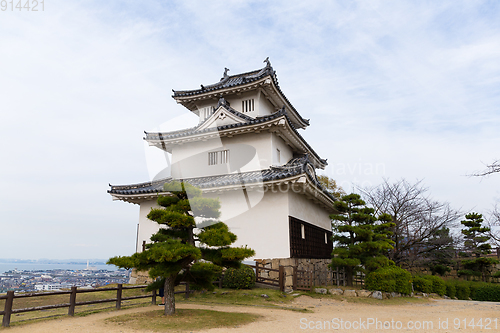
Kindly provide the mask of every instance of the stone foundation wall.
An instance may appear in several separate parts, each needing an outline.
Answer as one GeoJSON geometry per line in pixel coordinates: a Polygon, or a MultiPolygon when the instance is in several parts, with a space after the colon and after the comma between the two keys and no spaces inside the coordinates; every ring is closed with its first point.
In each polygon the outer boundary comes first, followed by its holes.
{"type": "Polygon", "coordinates": [[[152,282],[152,280],[149,276],[147,271],[138,271],[134,268],[131,273],[129,280],[129,284],[137,284],[141,285],[144,284],[148,284],[152,282]]]}
{"type": "MultiPolygon", "coordinates": [[[[328,266],[331,262],[331,259],[316,259],[294,258],[278,258],[276,259],[256,259],[255,261],[258,263],[259,267],[278,270],[280,266],[284,266],[285,278],[285,289],[290,290],[293,286],[293,271],[294,267],[300,270],[313,271],[314,285],[333,285],[332,274],[328,266]],[[332,283],[326,283],[329,279],[332,283]]],[[[265,278],[278,279],[280,273],[271,271],[261,270],[259,272],[259,276],[265,278]]]]}

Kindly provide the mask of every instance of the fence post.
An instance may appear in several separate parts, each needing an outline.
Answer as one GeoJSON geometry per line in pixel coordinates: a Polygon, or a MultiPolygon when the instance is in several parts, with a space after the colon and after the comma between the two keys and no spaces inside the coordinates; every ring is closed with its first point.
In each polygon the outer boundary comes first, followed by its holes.
{"type": "Polygon", "coordinates": [[[156,293],[156,289],[152,291],[152,305],[156,305],[156,299],[157,295],[156,293]]]}
{"type": "Polygon", "coordinates": [[[285,279],[284,268],[281,264],[279,267],[279,287],[281,292],[284,292],[285,288],[285,279]]]}
{"type": "Polygon", "coordinates": [[[4,313],[2,325],[4,327],[9,327],[12,311],[14,295],[14,291],[8,291],[7,294],[7,298],[5,302],[4,313]]]}
{"type": "Polygon", "coordinates": [[[312,279],[311,283],[312,285],[316,285],[316,269],[315,264],[313,264],[312,271],[312,279]]]}
{"type": "Polygon", "coordinates": [[[259,262],[256,261],[255,267],[256,267],[255,271],[256,277],[256,282],[259,282],[259,262]]]}
{"type": "Polygon", "coordinates": [[[186,282],[185,297],[185,298],[189,298],[190,291],[189,282],[186,282]]]}
{"type": "Polygon", "coordinates": [[[78,287],[75,286],[71,287],[70,302],[70,304],[68,310],[68,315],[70,316],[74,316],[75,309],[76,303],[76,296],[77,288],[78,287]]]}
{"type": "Polygon", "coordinates": [[[122,291],[122,284],[118,284],[117,292],[116,303],[116,309],[119,310],[121,309],[122,291]]]}

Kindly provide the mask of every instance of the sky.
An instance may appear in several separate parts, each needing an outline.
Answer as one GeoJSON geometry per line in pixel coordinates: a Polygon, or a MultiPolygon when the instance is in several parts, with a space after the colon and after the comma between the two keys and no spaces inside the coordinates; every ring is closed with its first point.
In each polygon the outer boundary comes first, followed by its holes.
{"type": "Polygon", "coordinates": [[[300,132],[322,158],[327,158],[330,166],[318,173],[333,177],[347,192],[381,183],[384,177],[394,182],[403,178],[413,183],[421,179],[432,197],[464,212],[476,211],[486,214],[500,199],[500,174],[484,178],[467,177],[500,157],[500,2],[494,1],[117,1],[74,1],[46,0],[34,10],[0,7],[0,187],[0,258],[36,259],[40,258],[83,259],[133,254],[139,213],[138,205],[111,200],[108,183],[116,185],[145,182],[154,177],[150,148],[143,142],[144,131],[176,127],[180,129],[197,122],[190,112],[171,98],[172,90],[188,90],[219,81],[226,66],[232,75],[264,67],[263,60],[268,56],[277,74],[281,89],[303,117],[311,120],[309,128],[300,132]]]}

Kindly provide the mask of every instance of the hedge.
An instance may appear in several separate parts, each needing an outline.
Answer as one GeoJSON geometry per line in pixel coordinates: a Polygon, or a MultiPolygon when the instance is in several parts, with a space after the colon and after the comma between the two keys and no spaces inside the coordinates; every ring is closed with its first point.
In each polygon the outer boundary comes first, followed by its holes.
{"type": "Polygon", "coordinates": [[[444,280],[438,276],[432,275],[422,275],[418,276],[413,276],[413,286],[415,291],[426,293],[435,293],[441,296],[445,295],[446,291],[446,285],[444,280]]]}
{"type": "Polygon", "coordinates": [[[255,285],[256,278],[254,270],[250,266],[243,265],[239,268],[229,268],[224,272],[223,285],[224,288],[241,289],[252,289],[255,285]]]}
{"type": "Polygon", "coordinates": [[[476,288],[474,292],[473,299],[479,301],[492,301],[499,302],[500,300],[500,285],[490,284],[482,284],[476,288]]]}
{"type": "Polygon", "coordinates": [[[427,279],[423,276],[414,276],[413,279],[413,285],[414,291],[418,292],[429,293],[427,294],[432,293],[432,290],[433,284],[431,280],[427,279]]]}
{"type": "Polygon", "coordinates": [[[368,273],[365,278],[365,288],[369,290],[374,290],[386,292],[398,292],[404,294],[411,294],[412,291],[411,286],[411,274],[407,271],[397,266],[389,266],[380,268],[375,271],[368,273]]]}
{"type": "Polygon", "coordinates": [[[453,281],[446,281],[445,284],[446,288],[446,292],[445,295],[446,295],[451,298],[452,298],[456,297],[456,293],[455,282],[453,281]]]}

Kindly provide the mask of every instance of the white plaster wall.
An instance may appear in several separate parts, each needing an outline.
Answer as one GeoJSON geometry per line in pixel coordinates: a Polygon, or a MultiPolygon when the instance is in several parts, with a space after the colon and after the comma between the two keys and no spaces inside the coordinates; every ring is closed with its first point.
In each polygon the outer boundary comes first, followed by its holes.
{"type": "MultiPolygon", "coordinates": [[[[222,214],[220,219],[228,225],[231,231],[236,234],[238,238],[233,246],[248,246],[256,251],[256,256],[250,259],[277,258],[286,258],[290,257],[289,233],[288,210],[288,194],[279,192],[275,193],[268,191],[264,193],[260,191],[247,191],[250,199],[250,208],[248,208],[243,192],[228,191],[218,195],[221,205],[221,210],[222,214]],[[259,196],[262,200],[258,200],[259,196]]],[[[218,197],[215,195],[209,195],[212,197],[218,197]]]]}
{"type": "Polygon", "coordinates": [[[139,221],[139,225],[137,246],[136,251],[138,252],[142,252],[142,244],[144,240],[146,243],[150,243],[150,237],[159,230],[160,225],[159,224],[148,219],[147,216],[152,208],[156,208],[161,207],[156,204],[156,199],[140,203],[139,221]]]}
{"type": "Polygon", "coordinates": [[[289,190],[288,195],[289,215],[330,231],[331,231],[331,221],[329,217],[329,213],[325,209],[320,206],[315,204],[312,200],[308,199],[305,194],[297,193],[289,190]]]}
{"type": "Polygon", "coordinates": [[[269,115],[277,111],[273,105],[273,104],[269,102],[269,101],[263,93],[261,92],[259,96],[259,108],[258,106],[259,111],[259,115],[262,116],[269,115]]]}
{"type": "MultiPolygon", "coordinates": [[[[224,192],[217,194],[205,194],[204,197],[219,198],[221,205],[221,215],[220,220],[227,224],[232,232],[236,234],[239,239],[231,246],[248,246],[256,251],[256,255],[248,260],[268,258],[286,258],[290,257],[289,242],[288,201],[288,194],[279,192],[247,191],[250,204],[250,208],[242,190],[224,192]]],[[[156,199],[140,203],[139,232],[136,252],[142,252],[142,242],[150,243],[150,237],[159,230],[160,225],[146,218],[152,207],[157,209],[156,199]]]]}
{"type": "Polygon", "coordinates": [[[271,133],[248,133],[229,138],[216,139],[205,141],[201,141],[177,146],[172,148],[172,169],[171,173],[173,178],[177,179],[208,176],[225,174],[238,171],[242,172],[266,169],[272,164],[271,133]],[[222,150],[229,149],[230,159],[230,164],[224,164],[208,165],[208,152],[222,150]]]}
{"type": "Polygon", "coordinates": [[[283,165],[285,164],[292,159],[293,155],[293,152],[290,146],[287,145],[282,138],[278,137],[275,133],[272,133],[272,160],[273,165],[283,165]],[[278,149],[280,150],[280,157],[278,162],[278,159],[277,148],[278,149]]]}
{"type": "Polygon", "coordinates": [[[251,91],[239,94],[233,94],[225,96],[224,97],[230,104],[232,108],[248,116],[254,118],[259,116],[259,105],[258,101],[259,97],[259,92],[256,90],[251,91]],[[254,111],[247,112],[243,112],[242,105],[242,100],[254,99],[254,111]]]}
{"type": "Polygon", "coordinates": [[[217,99],[211,99],[209,100],[205,100],[197,101],[196,106],[198,110],[199,114],[199,121],[201,122],[206,119],[202,113],[201,110],[206,107],[215,107],[217,104],[217,99]]]}

